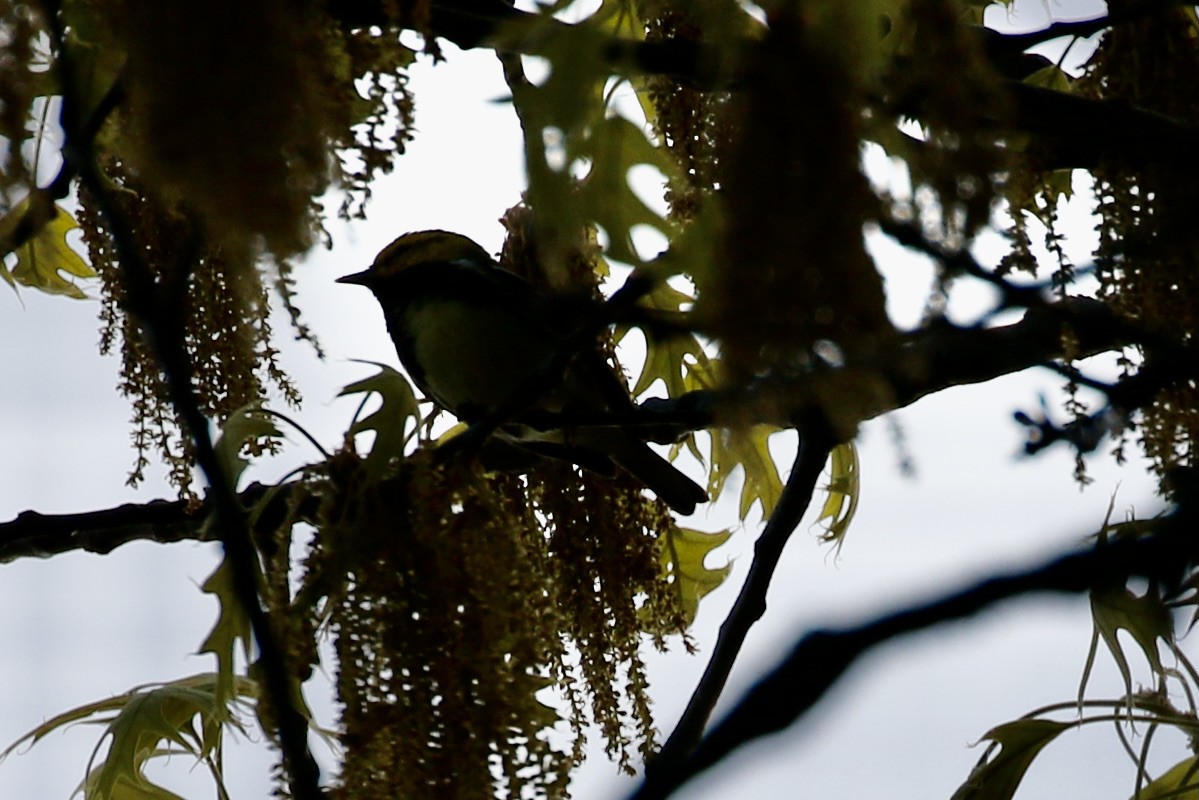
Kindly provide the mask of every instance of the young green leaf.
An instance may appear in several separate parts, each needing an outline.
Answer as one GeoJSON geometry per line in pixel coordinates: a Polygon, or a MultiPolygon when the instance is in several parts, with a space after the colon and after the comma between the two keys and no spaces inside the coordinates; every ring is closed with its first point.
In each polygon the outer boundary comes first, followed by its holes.
{"type": "Polygon", "coordinates": [[[726,542],[731,535],[731,531],[704,532],[688,528],[674,528],[663,539],[660,559],[664,569],[671,575],[686,622],[689,626],[694,620],[700,600],[725,581],[731,569],[731,562],[714,569],[704,565],[707,555],[726,542]]]}
{"type": "Polygon", "coordinates": [[[1044,719],[1020,719],[996,727],[987,732],[983,738],[994,742],[963,785],[954,794],[951,800],[1011,800],[1030,765],[1042,749],[1074,724],[1044,719]],[[994,754],[996,744],[999,748],[998,755],[994,754]]]}
{"type": "Polygon", "coordinates": [[[144,774],[145,765],[152,759],[186,752],[208,767],[218,788],[218,796],[228,797],[218,761],[224,732],[227,728],[246,734],[245,726],[235,712],[236,707],[257,696],[256,686],[245,678],[236,679],[231,694],[223,696],[218,688],[222,678],[212,673],[204,673],[161,684],[139,686],[121,695],[85,705],[60,714],[27,733],[0,754],[0,760],[25,743],[34,744],[53,731],[78,722],[86,722],[105,726],[95,752],[108,740],[108,749],[99,764],[94,753],[81,788],[88,800],[136,800],[141,797],[156,800],[175,800],[178,796],[150,781],[144,774]]]}
{"type": "Polygon", "coordinates": [[[86,295],[75,282],[65,279],[60,272],[79,278],[94,278],[97,274],[82,256],[67,243],[67,236],[79,227],[76,219],[59,204],[50,204],[43,193],[32,193],[9,210],[0,221],[0,242],[8,240],[22,224],[34,224],[36,232],[15,250],[17,261],[11,272],[2,272],[5,280],[38,289],[46,293],[62,295],[78,299],[86,299],[86,295]]]}
{"type": "Polygon", "coordinates": [[[856,512],[860,494],[860,474],[856,447],[850,442],[837,445],[832,451],[829,459],[831,473],[825,501],[816,523],[825,525],[825,529],[820,537],[821,542],[834,543],[838,553],[843,543],[845,534],[856,512]]]}
{"type": "Polygon", "coordinates": [[[743,430],[729,429],[713,432],[711,438],[711,470],[709,478],[709,493],[714,499],[721,494],[729,477],[739,467],[743,470],[744,479],[740,498],[739,515],[744,520],[755,503],[760,505],[763,517],[769,517],[778,501],[782,491],[783,483],[769,450],[769,436],[779,429],[766,425],[756,425],[743,430]]]}
{"type": "Polygon", "coordinates": [[[220,609],[217,621],[199,648],[200,653],[210,652],[217,658],[216,685],[216,696],[222,702],[229,702],[234,696],[240,679],[237,673],[235,655],[239,646],[247,664],[252,660],[253,644],[251,624],[243,607],[233,588],[231,570],[225,558],[218,567],[202,585],[202,591],[217,598],[220,609]]]}
{"type": "Polygon", "coordinates": [[[382,401],[379,408],[366,417],[355,421],[349,431],[350,436],[372,430],[375,434],[375,440],[364,462],[368,475],[379,477],[391,460],[403,457],[405,447],[416,431],[419,418],[419,406],[411,386],[406,378],[396,370],[386,365],[373,362],[362,362],[378,367],[380,371],[372,376],[349,384],[340,391],[338,397],[345,396],[378,394],[382,401]]]}

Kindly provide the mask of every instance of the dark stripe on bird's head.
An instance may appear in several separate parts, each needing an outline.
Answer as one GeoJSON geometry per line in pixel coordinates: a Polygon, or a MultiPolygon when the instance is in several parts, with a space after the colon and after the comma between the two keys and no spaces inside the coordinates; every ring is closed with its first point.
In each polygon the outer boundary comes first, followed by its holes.
{"type": "Polygon", "coordinates": [[[409,233],[399,237],[381,251],[369,269],[339,278],[337,282],[375,288],[388,279],[417,266],[442,263],[487,267],[495,265],[492,258],[484,249],[472,240],[462,235],[441,230],[429,230],[409,233]]]}
{"type": "Polygon", "coordinates": [[[405,234],[392,242],[379,253],[371,269],[382,277],[420,264],[442,262],[475,264],[480,265],[492,265],[492,257],[479,245],[463,235],[440,230],[431,230],[405,234]]]}

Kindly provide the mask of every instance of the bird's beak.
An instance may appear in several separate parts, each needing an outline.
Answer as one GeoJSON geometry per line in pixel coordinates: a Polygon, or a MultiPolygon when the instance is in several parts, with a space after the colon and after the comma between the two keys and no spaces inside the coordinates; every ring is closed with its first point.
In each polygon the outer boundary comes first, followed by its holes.
{"type": "Polygon", "coordinates": [[[371,270],[368,270],[344,276],[335,280],[339,283],[369,286],[371,275],[371,270]]]}

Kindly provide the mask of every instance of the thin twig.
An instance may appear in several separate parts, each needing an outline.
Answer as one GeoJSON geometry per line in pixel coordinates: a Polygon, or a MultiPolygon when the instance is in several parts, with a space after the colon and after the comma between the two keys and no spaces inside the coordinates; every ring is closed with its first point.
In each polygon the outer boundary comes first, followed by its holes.
{"type": "Polygon", "coordinates": [[[777,506],[755,544],[753,561],[749,573],[729,614],[722,625],[710,660],[680,720],[659,753],[647,766],[648,774],[671,771],[687,757],[702,737],[704,728],[722,692],[750,629],[765,613],[767,592],[784,548],[812,499],[816,484],[833,445],[822,432],[824,425],[815,424],[801,429],[798,453],[777,506]]]}

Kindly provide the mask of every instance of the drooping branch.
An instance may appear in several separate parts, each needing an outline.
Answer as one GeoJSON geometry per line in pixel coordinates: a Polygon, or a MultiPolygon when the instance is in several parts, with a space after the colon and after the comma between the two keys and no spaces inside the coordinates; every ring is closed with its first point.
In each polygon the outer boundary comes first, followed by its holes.
{"type": "Polygon", "coordinates": [[[66,25],[59,0],[43,0],[42,9],[57,60],[55,71],[61,96],[60,121],[65,139],[63,154],[105,219],[119,262],[126,311],[137,321],[160,368],[170,399],[194,446],[195,457],[208,482],[214,525],[229,564],[233,589],[248,618],[258,650],[264,694],[277,724],[278,740],[292,795],[301,800],[320,800],[319,770],[307,744],[308,723],[293,701],[291,669],[258,592],[259,559],[250,535],[249,525],[223,461],[218,457],[209,429],[209,422],[200,406],[193,387],[193,365],[185,346],[182,309],[195,253],[181,253],[179,274],[159,280],[147,261],[129,222],[112,196],[112,187],[96,161],[95,137],[100,127],[87,109],[74,56],[75,48],[68,46],[66,25]]]}
{"type": "Polygon", "coordinates": [[[688,758],[651,772],[629,800],[661,800],[748,742],[781,731],[800,720],[863,654],[885,642],[941,623],[967,617],[1011,598],[1038,592],[1079,593],[1098,586],[1119,585],[1134,575],[1161,581],[1167,586],[1177,586],[1182,575],[1193,566],[1197,554],[1193,537],[1196,514],[1194,508],[1184,507],[1155,522],[1153,533],[1143,538],[1120,540],[1075,552],[1028,570],[996,576],[924,604],[917,605],[852,628],[815,630],[801,638],[782,661],[757,683],[703,739],[688,758]]]}

